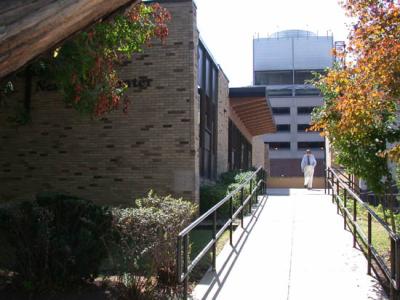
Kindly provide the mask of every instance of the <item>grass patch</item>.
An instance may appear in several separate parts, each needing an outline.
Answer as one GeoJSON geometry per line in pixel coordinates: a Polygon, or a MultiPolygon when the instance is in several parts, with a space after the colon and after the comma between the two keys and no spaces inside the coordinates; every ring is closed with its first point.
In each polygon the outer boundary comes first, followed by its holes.
{"type": "MultiPolygon", "coordinates": [[[[212,239],[212,229],[198,229],[190,232],[190,249],[191,247],[190,256],[190,261],[192,261],[212,239]]],[[[190,280],[196,282],[201,279],[212,263],[212,249],[209,251],[198,264],[191,274],[190,280]]],[[[229,229],[227,229],[217,241],[217,255],[221,252],[226,243],[229,242],[229,229]]]]}
{"type": "MultiPolygon", "coordinates": [[[[380,256],[383,258],[388,267],[390,266],[390,250],[391,248],[389,235],[384,227],[372,217],[371,221],[372,237],[372,245],[380,256]]],[[[363,205],[356,200],[357,212],[357,223],[360,227],[366,239],[368,235],[368,211],[362,206],[363,205]]],[[[383,212],[377,207],[369,206],[377,215],[383,219],[383,212]]],[[[348,200],[347,205],[348,210],[353,214],[354,203],[353,200],[348,200]]],[[[368,248],[364,246],[360,238],[357,236],[359,243],[366,252],[368,248]]],[[[350,230],[353,231],[353,226],[350,226],[350,230]]],[[[350,219],[354,217],[351,214],[350,219]]]]}

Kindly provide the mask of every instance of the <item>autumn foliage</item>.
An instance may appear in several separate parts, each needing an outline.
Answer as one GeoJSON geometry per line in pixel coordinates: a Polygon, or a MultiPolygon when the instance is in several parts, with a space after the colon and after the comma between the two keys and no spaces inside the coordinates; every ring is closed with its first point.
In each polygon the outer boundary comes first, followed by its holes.
{"type": "Polygon", "coordinates": [[[320,76],[315,82],[316,86],[320,88],[325,98],[324,106],[313,113],[313,129],[323,130],[323,134],[329,137],[339,163],[343,165],[354,174],[367,180],[368,186],[379,192],[382,188],[381,179],[391,177],[387,165],[388,158],[396,162],[400,161],[400,145],[396,144],[400,139],[397,114],[400,95],[400,5],[398,1],[392,0],[347,0],[341,3],[349,16],[353,17],[356,21],[349,35],[349,44],[345,53],[334,53],[342,62],[331,68],[325,76],[320,76]]]}
{"type": "Polygon", "coordinates": [[[164,41],[168,34],[167,22],[171,19],[169,11],[157,4],[148,5],[142,4],[134,5],[123,14],[115,16],[112,20],[100,22],[87,31],[79,34],[74,38],[68,41],[55,51],[52,58],[45,61],[57,85],[64,94],[66,102],[81,112],[95,116],[99,116],[121,107],[126,111],[129,100],[124,96],[127,87],[118,76],[117,68],[123,61],[131,59],[131,55],[142,51],[145,46],[149,45],[154,38],[164,41]]]}

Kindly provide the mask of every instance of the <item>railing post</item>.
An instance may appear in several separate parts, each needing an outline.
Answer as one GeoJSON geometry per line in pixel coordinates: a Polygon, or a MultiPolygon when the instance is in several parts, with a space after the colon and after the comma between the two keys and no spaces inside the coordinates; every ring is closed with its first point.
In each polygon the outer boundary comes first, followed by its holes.
{"type": "Polygon", "coordinates": [[[395,273],[396,289],[395,294],[397,300],[399,297],[400,278],[400,241],[396,236],[395,246],[396,244],[396,250],[395,255],[396,259],[395,268],[395,273]]]}
{"type": "Polygon", "coordinates": [[[265,193],[264,188],[265,176],[265,172],[264,170],[260,171],[262,172],[261,177],[262,182],[261,183],[261,194],[264,195],[265,193]]]}
{"type": "Polygon", "coordinates": [[[396,236],[396,238],[390,237],[391,243],[391,279],[395,281],[395,287],[391,282],[390,293],[390,299],[393,300],[398,300],[399,296],[400,276],[400,246],[399,241],[396,236]]]}
{"type": "Polygon", "coordinates": [[[178,236],[177,240],[177,244],[176,261],[176,268],[178,283],[181,283],[182,265],[182,237],[180,236],[178,236]]]}
{"type": "Polygon", "coordinates": [[[357,213],[357,201],[354,197],[353,202],[353,223],[354,221],[353,228],[353,247],[356,247],[356,240],[357,236],[356,229],[357,213]]]}
{"type": "Polygon", "coordinates": [[[215,210],[213,214],[213,238],[214,242],[212,250],[212,268],[214,272],[216,269],[216,246],[217,242],[216,238],[217,228],[217,211],[215,210]]]}
{"type": "Polygon", "coordinates": [[[267,187],[266,179],[267,181],[267,172],[265,169],[263,172],[263,195],[267,194],[266,193],[267,187]]]}
{"type": "MultiPolygon", "coordinates": [[[[390,238],[391,244],[391,250],[390,255],[391,269],[390,267],[391,275],[391,279],[394,280],[395,280],[396,276],[396,263],[397,265],[396,258],[395,249],[396,249],[395,245],[395,241],[392,237],[390,238]]],[[[391,281],[390,283],[390,299],[393,300],[397,300],[396,297],[396,290],[391,281]]]]}
{"type": "Polygon", "coordinates": [[[251,215],[252,209],[253,193],[252,194],[253,186],[253,179],[251,179],[250,182],[249,199],[249,212],[251,215]]]}
{"type": "Polygon", "coordinates": [[[324,193],[327,194],[327,170],[325,167],[324,172],[324,193]]]}
{"type": "Polygon", "coordinates": [[[332,197],[332,205],[335,201],[335,189],[334,184],[335,186],[335,181],[332,173],[331,183],[332,197]]]}
{"type": "Polygon", "coordinates": [[[262,179],[261,184],[261,195],[264,195],[264,185],[265,177],[265,173],[264,169],[260,172],[262,172],[261,175],[261,181],[262,179]]]}
{"type": "Polygon", "coordinates": [[[328,196],[330,193],[330,181],[331,175],[331,171],[328,167],[327,176],[327,186],[328,196]]]}
{"type": "Polygon", "coordinates": [[[347,204],[347,191],[348,190],[344,189],[344,200],[343,198],[344,202],[343,216],[344,218],[344,230],[346,230],[347,220],[346,221],[347,215],[347,210],[346,212],[347,204]]]}
{"type": "Polygon", "coordinates": [[[230,245],[233,246],[233,197],[230,197],[229,207],[230,213],[230,229],[229,227],[230,235],[230,245]]]}
{"type": "Polygon", "coordinates": [[[183,242],[183,253],[184,257],[183,262],[184,276],[184,299],[187,299],[188,297],[188,280],[189,274],[187,274],[188,270],[188,236],[187,233],[184,237],[183,242]]]}
{"type": "Polygon", "coordinates": [[[339,178],[337,178],[336,185],[336,196],[337,210],[337,214],[339,214],[339,195],[340,191],[339,178]]]}
{"type": "Polygon", "coordinates": [[[371,246],[372,248],[372,221],[371,214],[368,210],[368,258],[368,265],[367,274],[370,275],[371,275],[371,267],[372,251],[371,246]]]}
{"type": "Polygon", "coordinates": [[[243,219],[244,219],[243,212],[244,209],[243,204],[243,199],[244,195],[243,186],[241,189],[240,199],[241,207],[242,207],[240,216],[241,218],[241,227],[244,228],[243,219]]]}

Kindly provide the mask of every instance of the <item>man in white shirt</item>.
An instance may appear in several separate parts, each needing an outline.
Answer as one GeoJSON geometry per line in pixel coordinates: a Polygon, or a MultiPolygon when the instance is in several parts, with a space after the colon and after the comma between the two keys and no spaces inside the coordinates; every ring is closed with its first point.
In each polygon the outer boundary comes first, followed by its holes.
{"type": "Polygon", "coordinates": [[[307,149],[306,153],[303,157],[301,163],[301,167],[302,171],[304,174],[304,187],[310,189],[308,190],[312,189],[312,185],[314,172],[314,169],[317,164],[317,162],[314,156],[311,152],[311,150],[307,149]]]}

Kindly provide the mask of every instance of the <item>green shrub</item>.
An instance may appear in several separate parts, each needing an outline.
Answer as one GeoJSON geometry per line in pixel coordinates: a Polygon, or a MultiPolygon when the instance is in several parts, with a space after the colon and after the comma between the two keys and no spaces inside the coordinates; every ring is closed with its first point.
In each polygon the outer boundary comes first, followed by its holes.
{"type": "MultiPolygon", "coordinates": [[[[206,212],[225,197],[227,194],[229,185],[222,183],[218,183],[214,185],[201,186],[200,191],[200,213],[202,214],[206,212]]],[[[229,204],[227,203],[218,209],[219,213],[224,216],[229,216],[229,204]]]]}
{"type": "Polygon", "coordinates": [[[89,201],[73,197],[55,194],[38,196],[35,202],[25,202],[1,208],[0,213],[0,233],[3,250],[0,257],[0,268],[15,272],[19,283],[28,290],[37,291],[60,289],[80,283],[84,280],[91,280],[96,277],[100,263],[107,255],[105,240],[111,234],[112,216],[108,209],[97,206],[89,201]]]}
{"type": "MultiPolygon", "coordinates": [[[[255,172],[253,171],[230,171],[220,175],[219,181],[214,185],[210,185],[202,186],[200,190],[200,213],[203,214],[224,198],[228,194],[233,191],[237,188],[248,178],[255,172]]],[[[224,217],[229,217],[230,214],[229,209],[229,202],[228,202],[222,206],[218,209],[218,214],[224,217]]],[[[234,209],[240,206],[240,194],[233,197],[233,207],[234,209]]],[[[244,199],[250,194],[250,185],[246,185],[244,189],[244,199]]],[[[253,187],[255,186],[257,179],[252,179],[253,187]]]]}
{"type": "Polygon", "coordinates": [[[113,209],[115,227],[119,233],[118,256],[114,261],[118,270],[140,276],[144,275],[147,276],[157,275],[161,283],[168,284],[176,283],[176,271],[175,267],[176,261],[176,243],[179,232],[185,228],[191,221],[197,210],[196,205],[188,201],[172,198],[171,196],[161,197],[150,191],[147,197],[136,200],[136,208],[113,209]]]}

